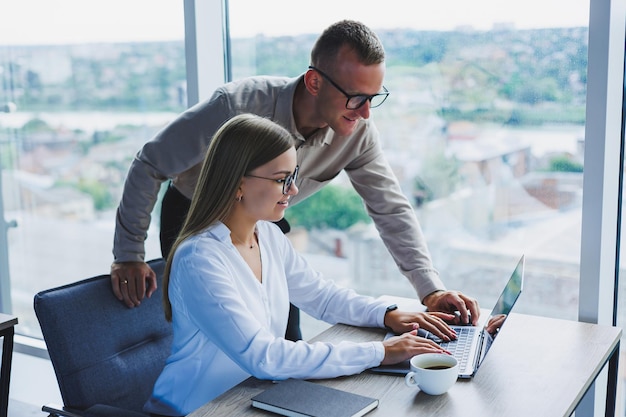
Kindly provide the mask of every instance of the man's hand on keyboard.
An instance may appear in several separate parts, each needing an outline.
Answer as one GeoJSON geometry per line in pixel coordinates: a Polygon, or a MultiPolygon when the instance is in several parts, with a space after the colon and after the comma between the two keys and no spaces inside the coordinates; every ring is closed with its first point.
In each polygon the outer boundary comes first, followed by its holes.
{"type": "Polygon", "coordinates": [[[430,312],[446,312],[451,313],[458,312],[459,314],[457,321],[461,322],[453,324],[466,325],[468,324],[477,325],[480,315],[480,311],[479,304],[477,300],[458,291],[435,291],[424,298],[423,303],[430,312]]]}

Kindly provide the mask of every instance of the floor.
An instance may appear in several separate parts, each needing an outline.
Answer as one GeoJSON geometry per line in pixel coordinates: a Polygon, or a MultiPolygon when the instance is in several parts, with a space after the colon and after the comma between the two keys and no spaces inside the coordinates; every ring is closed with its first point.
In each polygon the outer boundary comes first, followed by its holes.
{"type": "Polygon", "coordinates": [[[8,416],[13,417],[45,417],[49,414],[43,412],[41,408],[44,404],[51,403],[62,404],[62,402],[53,369],[50,361],[21,353],[14,352],[12,361],[9,399],[8,416]]]}
{"type": "Polygon", "coordinates": [[[45,413],[41,411],[41,407],[39,407],[16,400],[10,398],[9,403],[8,412],[8,416],[13,417],[45,417],[45,413]]]}

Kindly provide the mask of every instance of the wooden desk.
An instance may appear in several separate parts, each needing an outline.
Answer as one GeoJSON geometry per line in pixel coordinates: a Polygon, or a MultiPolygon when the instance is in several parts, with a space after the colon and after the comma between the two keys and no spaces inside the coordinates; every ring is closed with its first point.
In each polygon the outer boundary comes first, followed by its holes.
{"type": "MultiPolygon", "coordinates": [[[[617,377],[617,361],[621,329],[612,327],[517,314],[511,315],[476,376],[470,380],[459,380],[445,395],[429,396],[416,389],[406,387],[402,377],[376,374],[368,372],[353,376],[315,381],[321,384],[380,399],[380,405],[367,416],[525,416],[570,416],[605,364],[611,360],[607,415],[613,415],[617,377]]],[[[271,386],[271,382],[250,378],[189,415],[190,417],[227,416],[265,416],[274,415],[251,408],[251,398],[271,386]]],[[[342,325],[335,325],[312,340],[336,342],[342,340],[362,341],[382,340],[386,331],[379,329],[363,329],[342,325]]]]}
{"type": "Polygon", "coordinates": [[[2,357],[0,375],[0,417],[7,417],[9,396],[9,389],[14,339],[14,327],[17,323],[17,318],[12,316],[0,313],[0,336],[3,340],[2,351],[2,357]]]}

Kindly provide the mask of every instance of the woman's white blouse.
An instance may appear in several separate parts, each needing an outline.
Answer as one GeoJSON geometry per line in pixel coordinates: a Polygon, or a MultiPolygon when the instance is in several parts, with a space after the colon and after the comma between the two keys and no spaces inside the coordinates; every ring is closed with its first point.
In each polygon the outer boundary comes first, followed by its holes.
{"type": "Polygon", "coordinates": [[[342,342],[338,344],[295,342],[284,339],[290,302],[311,316],[332,324],[343,323],[367,327],[383,327],[387,303],[369,297],[357,295],[353,290],[341,288],[312,269],[303,257],[298,254],[276,225],[261,220],[256,224],[262,264],[262,283],[258,281],[231,241],[229,229],[220,222],[178,246],[173,260],[169,285],[169,297],[172,306],[174,339],[171,353],[164,368],[155,385],[152,396],[145,406],[147,412],[169,415],[186,415],[250,376],[262,379],[280,380],[290,378],[329,378],[357,373],[380,364],[384,356],[383,342],[342,342]]]}

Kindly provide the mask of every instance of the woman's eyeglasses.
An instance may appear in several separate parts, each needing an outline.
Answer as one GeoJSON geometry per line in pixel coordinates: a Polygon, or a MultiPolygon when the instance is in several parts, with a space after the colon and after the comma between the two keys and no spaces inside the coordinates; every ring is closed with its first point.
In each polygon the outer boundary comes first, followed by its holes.
{"type": "Polygon", "coordinates": [[[290,190],[292,185],[296,180],[298,176],[299,166],[296,166],[293,173],[283,178],[278,179],[259,176],[254,175],[250,174],[246,174],[245,177],[250,177],[262,179],[270,180],[282,185],[282,193],[287,194],[290,190]]]}

